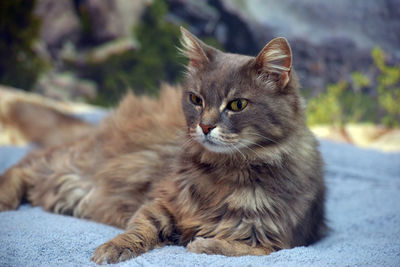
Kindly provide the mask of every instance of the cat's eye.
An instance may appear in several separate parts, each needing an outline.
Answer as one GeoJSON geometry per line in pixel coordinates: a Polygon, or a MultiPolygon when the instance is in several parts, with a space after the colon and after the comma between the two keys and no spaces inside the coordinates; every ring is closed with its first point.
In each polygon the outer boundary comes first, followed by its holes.
{"type": "Polygon", "coordinates": [[[247,105],[248,103],[246,99],[237,99],[228,103],[227,107],[229,110],[236,111],[236,112],[239,111],[243,110],[247,105]]]}
{"type": "Polygon", "coordinates": [[[191,93],[189,96],[191,102],[195,105],[201,106],[202,104],[202,99],[194,94],[191,93]]]}

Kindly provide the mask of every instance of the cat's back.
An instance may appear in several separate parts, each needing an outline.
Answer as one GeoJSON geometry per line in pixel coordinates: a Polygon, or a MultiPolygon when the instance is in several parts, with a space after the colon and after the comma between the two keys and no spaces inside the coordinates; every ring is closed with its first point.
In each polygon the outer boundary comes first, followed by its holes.
{"type": "Polygon", "coordinates": [[[181,102],[181,89],[178,85],[174,87],[164,84],[161,88],[159,97],[156,98],[147,96],[138,96],[131,94],[127,94],[110,117],[101,125],[101,138],[113,152],[118,153],[139,151],[148,149],[153,150],[159,146],[168,145],[178,145],[184,134],[185,120],[182,113],[181,102]]]}

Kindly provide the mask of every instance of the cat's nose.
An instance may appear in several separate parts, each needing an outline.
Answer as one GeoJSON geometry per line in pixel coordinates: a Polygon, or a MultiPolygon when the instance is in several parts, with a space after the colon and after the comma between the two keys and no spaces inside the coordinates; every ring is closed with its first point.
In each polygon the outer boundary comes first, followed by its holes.
{"type": "Polygon", "coordinates": [[[203,132],[206,136],[213,128],[214,130],[215,126],[207,125],[200,123],[199,125],[202,129],[203,132]]]}

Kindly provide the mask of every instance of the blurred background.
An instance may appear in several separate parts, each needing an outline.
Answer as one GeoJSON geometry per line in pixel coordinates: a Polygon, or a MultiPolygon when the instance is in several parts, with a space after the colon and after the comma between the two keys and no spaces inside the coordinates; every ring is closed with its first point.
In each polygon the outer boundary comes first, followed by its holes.
{"type": "Polygon", "coordinates": [[[138,94],[157,95],[160,83],[164,81],[174,84],[181,82],[183,66],[187,61],[178,53],[180,31],[178,26],[182,25],[207,43],[225,51],[255,56],[269,40],[280,35],[286,37],[292,45],[294,65],[303,87],[302,92],[307,101],[308,122],[317,136],[387,151],[400,151],[400,0],[394,0],[305,0],[301,1],[289,0],[134,0],[1,0],[0,5],[0,96],[15,90],[27,91],[60,101],[78,102],[107,107],[115,105],[128,89],[138,94]]]}

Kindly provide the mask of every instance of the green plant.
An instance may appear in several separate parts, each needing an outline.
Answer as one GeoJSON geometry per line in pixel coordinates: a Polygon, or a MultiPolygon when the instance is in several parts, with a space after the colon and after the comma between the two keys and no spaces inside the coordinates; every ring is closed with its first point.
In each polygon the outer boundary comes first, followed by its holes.
{"type": "Polygon", "coordinates": [[[371,85],[371,83],[370,78],[358,71],[355,72],[354,71],[351,75],[353,83],[353,87],[358,91],[371,85]]]}
{"type": "Polygon", "coordinates": [[[344,81],[334,84],[328,85],[326,92],[321,94],[316,97],[309,100],[307,108],[307,116],[309,125],[320,124],[328,124],[341,125],[344,123],[343,114],[343,110],[341,105],[340,98],[344,90],[348,87],[348,83],[344,81]]]}
{"type": "Polygon", "coordinates": [[[329,124],[341,127],[347,123],[352,122],[373,122],[377,120],[377,116],[376,112],[377,107],[376,103],[371,96],[363,94],[354,90],[347,81],[341,81],[335,84],[331,84],[327,86],[326,92],[322,93],[315,98],[310,99],[308,103],[307,112],[308,123],[311,125],[320,124],[329,124]]]}
{"type": "Polygon", "coordinates": [[[377,88],[378,96],[378,101],[380,105],[384,110],[386,114],[384,116],[381,122],[387,126],[395,127],[399,126],[400,114],[400,65],[394,66],[387,66],[385,62],[386,56],[384,52],[380,47],[375,47],[372,52],[372,55],[375,65],[379,68],[380,72],[378,79],[378,84],[377,88]]]}
{"type": "Polygon", "coordinates": [[[386,55],[381,48],[377,47],[371,52],[375,67],[380,71],[376,79],[372,80],[367,76],[358,71],[351,73],[352,83],[345,81],[341,81],[335,84],[328,85],[326,91],[320,94],[315,98],[309,99],[307,110],[308,123],[311,125],[320,124],[328,124],[341,127],[345,124],[351,122],[370,122],[380,124],[391,127],[395,127],[399,126],[400,110],[400,90],[399,86],[400,78],[400,66],[387,66],[385,62],[386,55]],[[375,96],[367,94],[362,92],[363,89],[368,88],[375,85],[375,96]]]}
{"type": "Polygon", "coordinates": [[[34,43],[39,36],[40,24],[40,20],[34,16],[33,11],[36,1],[28,0],[2,0],[0,4],[0,83],[20,88],[26,90],[30,90],[34,85],[40,73],[46,69],[46,64],[35,52],[33,48],[34,43]]]}

